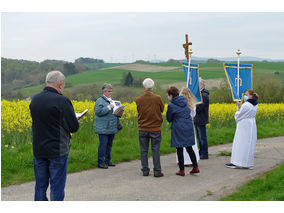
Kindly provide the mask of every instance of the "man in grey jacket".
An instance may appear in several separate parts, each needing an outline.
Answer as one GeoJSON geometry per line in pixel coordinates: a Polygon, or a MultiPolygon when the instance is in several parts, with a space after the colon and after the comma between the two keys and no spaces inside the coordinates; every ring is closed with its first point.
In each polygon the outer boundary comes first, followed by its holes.
{"type": "Polygon", "coordinates": [[[111,152],[113,140],[115,135],[118,131],[117,126],[117,117],[113,113],[114,103],[113,105],[111,97],[112,93],[112,85],[105,83],[102,88],[102,96],[96,100],[94,110],[95,114],[94,123],[95,132],[99,135],[98,160],[98,167],[103,169],[107,169],[109,165],[110,166],[116,166],[111,161],[111,152]]]}

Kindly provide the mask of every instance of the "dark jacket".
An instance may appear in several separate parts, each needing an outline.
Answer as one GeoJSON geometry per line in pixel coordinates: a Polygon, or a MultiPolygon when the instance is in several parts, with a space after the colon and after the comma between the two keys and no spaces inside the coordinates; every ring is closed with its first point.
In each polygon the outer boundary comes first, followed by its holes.
{"type": "Polygon", "coordinates": [[[118,119],[113,113],[113,109],[109,109],[108,107],[110,103],[110,100],[109,102],[103,94],[101,97],[97,99],[95,105],[94,110],[95,114],[94,123],[95,132],[98,134],[115,134],[118,132],[117,125],[117,119],[118,119]]]}
{"type": "Polygon", "coordinates": [[[41,93],[37,94],[33,97],[29,107],[30,109],[32,120],[33,142],[33,149],[34,157],[39,159],[44,158],[54,158],[63,156],[69,153],[69,143],[71,138],[70,133],[76,132],[79,128],[79,124],[74,111],[73,106],[70,100],[66,97],[62,95],[55,89],[51,87],[45,87],[41,93]]]}
{"type": "Polygon", "coordinates": [[[209,108],[209,91],[204,88],[201,92],[203,103],[201,104],[197,104],[196,107],[196,114],[194,118],[194,124],[201,125],[205,125],[209,123],[209,114],[208,116],[209,108]]]}
{"type": "Polygon", "coordinates": [[[178,148],[193,146],[195,143],[194,131],[193,127],[193,123],[190,109],[184,96],[177,96],[172,99],[170,105],[169,103],[168,108],[166,116],[168,122],[172,122],[171,129],[171,147],[180,147],[178,148]]]}

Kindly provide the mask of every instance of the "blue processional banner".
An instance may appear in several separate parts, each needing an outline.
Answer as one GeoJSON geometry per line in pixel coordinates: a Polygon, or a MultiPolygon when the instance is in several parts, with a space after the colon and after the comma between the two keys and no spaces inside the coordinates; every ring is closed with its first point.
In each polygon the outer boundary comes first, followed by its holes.
{"type": "MultiPolygon", "coordinates": [[[[199,65],[197,64],[190,64],[188,87],[195,97],[198,103],[202,103],[202,99],[200,90],[199,85],[199,65]]],[[[187,82],[188,70],[188,64],[187,62],[183,62],[183,65],[186,82],[187,82]]]]}
{"type": "Polygon", "coordinates": [[[238,65],[234,63],[224,63],[224,68],[228,82],[230,86],[232,94],[233,101],[241,101],[243,93],[248,89],[252,89],[253,81],[252,79],[253,75],[253,65],[251,64],[239,64],[239,95],[237,94],[238,80],[237,75],[238,69],[238,65]]]}

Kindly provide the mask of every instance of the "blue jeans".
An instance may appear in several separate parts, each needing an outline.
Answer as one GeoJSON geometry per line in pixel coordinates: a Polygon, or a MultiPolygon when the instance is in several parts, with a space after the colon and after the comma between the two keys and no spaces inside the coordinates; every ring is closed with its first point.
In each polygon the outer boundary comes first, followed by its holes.
{"type": "Polygon", "coordinates": [[[206,157],[207,159],[208,155],[208,145],[206,131],[206,125],[199,125],[195,124],[196,134],[199,145],[199,153],[200,157],[206,157]]]}
{"type": "Polygon", "coordinates": [[[114,138],[114,134],[99,134],[99,139],[98,156],[98,165],[100,164],[109,163],[111,159],[111,151],[114,138]]]}
{"type": "Polygon", "coordinates": [[[34,170],[36,183],[35,186],[35,193],[34,200],[37,201],[46,201],[48,200],[46,194],[47,189],[50,181],[50,200],[53,201],[63,201],[65,196],[65,190],[64,192],[66,181],[67,175],[67,171],[68,153],[67,155],[60,157],[56,158],[44,159],[38,159],[34,158],[34,170]]]}

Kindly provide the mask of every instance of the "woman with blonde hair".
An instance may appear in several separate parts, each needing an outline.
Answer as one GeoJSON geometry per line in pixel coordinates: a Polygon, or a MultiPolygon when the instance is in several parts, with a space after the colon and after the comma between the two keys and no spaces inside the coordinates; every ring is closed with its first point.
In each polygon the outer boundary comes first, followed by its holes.
{"type": "MultiPolygon", "coordinates": [[[[195,106],[197,103],[196,99],[192,92],[191,92],[189,88],[183,87],[181,90],[179,95],[185,97],[189,107],[191,111],[191,115],[192,119],[194,119],[196,112],[196,106],[195,106]]],[[[192,162],[189,155],[188,154],[185,148],[183,149],[184,159],[184,165],[191,165],[192,163],[192,162]]],[[[195,152],[197,163],[200,159],[200,158],[197,145],[196,134],[194,134],[195,143],[192,147],[194,152],[195,152]]],[[[178,164],[178,156],[176,156],[177,162],[178,164]]]]}

